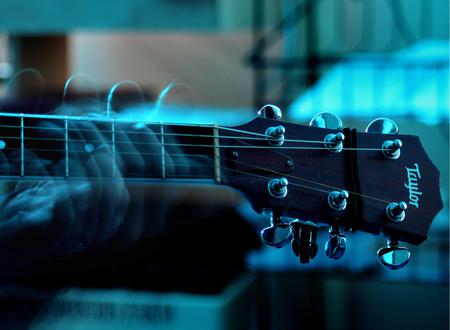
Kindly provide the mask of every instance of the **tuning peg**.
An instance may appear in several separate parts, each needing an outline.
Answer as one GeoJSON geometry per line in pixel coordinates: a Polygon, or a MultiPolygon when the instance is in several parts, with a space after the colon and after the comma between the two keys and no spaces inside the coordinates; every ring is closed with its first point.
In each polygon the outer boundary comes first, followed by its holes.
{"type": "Polygon", "coordinates": [[[341,129],[343,126],[342,120],[336,115],[326,112],[321,112],[313,117],[310,122],[309,125],[315,127],[334,129],[341,129]]]}
{"type": "Polygon", "coordinates": [[[310,233],[310,240],[309,244],[310,246],[309,253],[311,260],[315,258],[318,252],[317,235],[317,227],[311,226],[310,233]]]}
{"type": "Polygon", "coordinates": [[[270,218],[270,226],[265,228],[261,232],[261,237],[264,243],[270,246],[279,248],[282,247],[291,241],[293,235],[292,233],[292,229],[290,225],[286,223],[282,223],[281,218],[278,214],[271,213],[270,218]]]}
{"type": "Polygon", "coordinates": [[[292,228],[293,236],[291,243],[292,250],[295,255],[299,258],[300,263],[309,263],[310,260],[314,259],[317,254],[318,250],[317,237],[317,227],[309,225],[302,223],[298,220],[295,220],[289,223],[292,228]]]}
{"type": "Polygon", "coordinates": [[[282,117],[282,112],[280,108],[276,106],[271,104],[266,104],[268,105],[264,105],[258,112],[258,115],[264,118],[276,120],[280,120],[282,117]]]}
{"type": "Polygon", "coordinates": [[[332,259],[338,260],[339,259],[344,255],[346,246],[346,237],[340,233],[337,227],[331,226],[329,230],[330,232],[330,237],[328,241],[326,242],[325,247],[325,252],[327,256],[328,257],[332,259]]]}
{"type": "Polygon", "coordinates": [[[301,224],[299,220],[295,220],[290,222],[290,225],[292,229],[293,237],[291,241],[291,247],[294,254],[298,257],[300,253],[300,232],[301,224]]]}
{"type": "Polygon", "coordinates": [[[310,249],[310,244],[311,228],[312,227],[303,225],[300,229],[300,244],[299,259],[300,263],[305,264],[310,262],[311,258],[310,249]]]}
{"type": "Polygon", "coordinates": [[[392,120],[388,118],[378,118],[373,120],[368,124],[366,130],[367,133],[392,134],[398,134],[399,130],[397,124],[392,120]]]}
{"type": "Polygon", "coordinates": [[[411,254],[408,248],[404,247],[398,247],[398,241],[394,240],[387,240],[387,246],[379,249],[377,252],[377,257],[380,263],[385,267],[389,269],[394,270],[402,268],[408,264],[411,258],[411,254]]]}

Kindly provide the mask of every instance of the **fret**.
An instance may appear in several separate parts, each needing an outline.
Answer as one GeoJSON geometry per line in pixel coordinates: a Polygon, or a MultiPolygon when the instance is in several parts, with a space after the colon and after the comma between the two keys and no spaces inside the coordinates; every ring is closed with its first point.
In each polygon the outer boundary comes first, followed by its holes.
{"type": "Polygon", "coordinates": [[[20,151],[21,155],[20,157],[21,161],[20,168],[20,173],[21,177],[23,177],[25,173],[25,169],[24,164],[25,164],[24,145],[24,121],[23,114],[21,114],[20,121],[20,151]]]}
{"type": "Polygon", "coordinates": [[[220,149],[219,134],[219,130],[216,124],[213,128],[214,142],[214,179],[216,183],[220,183],[221,181],[220,157],[220,149]]]}
{"type": "Polygon", "coordinates": [[[68,121],[67,116],[65,120],[64,119],[65,138],[65,177],[68,178],[69,176],[69,144],[68,125],[68,121]]]}
{"type": "Polygon", "coordinates": [[[112,119],[111,128],[111,135],[112,147],[111,145],[112,151],[112,156],[113,164],[112,162],[113,170],[113,177],[115,177],[117,176],[117,172],[116,153],[116,144],[115,127],[115,123],[114,119],[112,119]]]}
{"type": "Polygon", "coordinates": [[[161,157],[162,175],[162,179],[165,179],[166,177],[166,172],[165,155],[164,136],[164,124],[161,123],[160,134],[161,134],[160,138],[161,148],[161,157]]]}

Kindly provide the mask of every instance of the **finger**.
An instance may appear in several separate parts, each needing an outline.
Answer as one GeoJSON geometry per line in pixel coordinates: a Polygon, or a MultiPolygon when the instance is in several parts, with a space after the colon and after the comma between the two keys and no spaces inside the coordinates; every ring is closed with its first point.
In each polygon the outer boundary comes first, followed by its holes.
{"type": "Polygon", "coordinates": [[[102,195],[102,180],[103,174],[94,155],[98,149],[104,148],[105,141],[100,134],[98,134],[97,129],[92,123],[84,122],[74,122],[69,125],[71,141],[69,142],[72,151],[70,157],[70,171],[71,175],[82,179],[89,185],[88,195],[83,195],[77,194],[73,196],[76,209],[81,211],[78,220],[78,227],[75,232],[79,234],[73,237],[79,240],[72,243],[76,246],[83,245],[88,248],[94,241],[99,219],[100,206],[102,195]]]}
{"type": "MultiPolygon", "coordinates": [[[[143,156],[142,150],[146,145],[142,143],[142,139],[147,133],[143,127],[129,124],[121,123],[115,126],[115,138],[116,158],[123,175],[130,178],[141,178],[145,177],[147,163],[143,156]],[[142,151],[138,150],[139,147],[142,151]]],[[[148,154],[152,153],[152,150],[147,150],[148,154]]]]}
{"type": "MultiPolygon", "coordinates": [[[[60,120],[46,120],[37,122],[30,131],[29,136],[30,141],[37,136],[39,144],[45,141],[45,151],[37,151],[40,158],[46,160],[45,167],[51,176],[58,180],[67,174],[66,154],[65,150],[66,146],[66,130],[65,123],[60,120]]],[[[64,181],[53,182],[57,188],[58,195],[53,197],[55,200],[54,221],[60,225],[62,229],[62,233],[58,239],[58,245],[61,249],[68,245],[68,241],[78,241],[81,233],[76,208],[77,205],[68,183],[64,181]]],[[[30,171],[26,168],[27,176],[30,171]]]]}
{"type": "Polygon", "coordinates": [[[100,129],[92,123],[81,123],[79,131],[80,135],[85,141],[96,142],[94,150],[90,152],[90,157],[87,162],[88,169],[98,169],[95,182],[93,182],[93,186],[98,189],[96,194],[97,198],[94,204],[95,210],[92,208],[92,220],[86,231],[89,233],[87,240],[92,244],[96,244],[112,236],[123,219],[124,214],[128,201],[128,193],[123,180],[119,169],[113,159],[109,140],[112,136],[107,129],[100,129]],[[114,178],[111,177],[114,172],[115,174],[114,178]]]}
{"type": "MultiPolygon", "coordinates": [[[[158,138],[155,134],[148,126],[142,125],[122,125],[117,125],[116,136],[118,157],[123,165],[124,173],[127,177],[162,177],[162,159],[161,144],[158,138]]],[[[152,208],[147,214],[147,209],[152,207],[146,204],[146,189],[139,189],[138,185],[129,185],[132,196],[123,225],[120,228],[120,241],[125,245],[132,244],[137,241],[144,231],[149,218],[145,215],[150,213],[151,222],[157,221],[159,211],[152,208]]],[[[165,210],[163,205],[158,206],[165,210]]]]}
{"type": "MultiPolygon", "coordinates": [[[[65,158],[65,131],[64,122],[60,120],[41,120],[36,122],[31,119],[28,120],[31,121],[27,124],[27,128],[24,132],[24,145],[25,149],[33,152],[40,159],[46,161],[45,165],[49,174],[55,175],[51,171],[56,163],[65,158]]],[[[32,175],[34,174],[25,162],[24,175],[32,175]]]]}
{"type": "Polygon", "coordinates": [[[23,153],[24,161],[24,172],[26,169],[27,177],[37,177],[37,180],[30,180],[27,178],[20,179],[17,184],[15,188],[17,190],[21,190],[30,188],[42,183],[38,178],[43,178],[47,179],[50,177],[49,173],[47,169],[51,162],[45,159],[41,159],[32,151],[25,149],[23,153]]]}
{"type": "MultiPolygon", "coordinates": [[[[120,172],[117,168],[115,178],[105,178],[102,183],[101,196],[99,203],[99,208],[97,226],[94,238],[100,242],[101,242],[111,237],[116,231],[123,219],[126,208],[128,204],[128,191],[124,181],[120,174],[120,172]]],[[[103,173],[111,168],[114,164],[110,154],[106,152],[98,151],[93,154],[92,157],[95,161],[100,169],[103,173]]],[[[101,184],[97,182],[93,184],[101,184]]]]}
{"type": "MultiPolygon", "coordinates": [[[[10,160],[8,159],[3,151],[6,146],[6,145],[2,148],[0,148],[0,173],[1,175],[5,175],[5,176],[10,174],[10,160]]],[[[4,144],[4,141],[2,140],[0,140],[0,147],[2,146],[2,141],[4,144]]]]}

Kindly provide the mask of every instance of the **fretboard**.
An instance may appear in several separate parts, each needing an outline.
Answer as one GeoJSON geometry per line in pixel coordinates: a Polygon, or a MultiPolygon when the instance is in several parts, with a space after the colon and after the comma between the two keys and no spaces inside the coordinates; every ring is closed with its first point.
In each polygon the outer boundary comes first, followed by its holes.
{"type": "Polygon", "coordinates": [[[24,115],[0,113],[0,158],[0,178],[12,177],[25,179],[50,176],[54,178],[116,178],[120,176],[130,180],[148,179],[169,180],[213,180],[220,183],[219,152],[219,130],[213,125],[187,125],[156,123],[137,123],[118,119],[44,115],[24,115]]]}

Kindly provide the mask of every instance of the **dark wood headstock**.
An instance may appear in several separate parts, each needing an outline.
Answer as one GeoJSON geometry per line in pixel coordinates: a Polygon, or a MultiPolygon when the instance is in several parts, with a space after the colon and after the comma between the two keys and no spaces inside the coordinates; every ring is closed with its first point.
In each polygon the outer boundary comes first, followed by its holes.
{"type": "Polygon", "coordinates": [[[349,129],[337,130],[313,127],[258,117],[244,125],[237,127],[233,131],[221,130],[220,134],[222,178],[222,182],[231,186],[245,193],[256,210],[270,209],[284,216],[310,222],[335,226],[352,230],[359,230],[400,240],[414,244],[419,244],[426,239],[429,227],[433,219],[442,208],[442,202],[439,190],[439,172],[427,156],[417,136],[364,133],[349,129]],[[406,218],[400,222],[393,222],[386,216],[386,208],[389,203],[398,203],[402,201],[407,203],[406,218]],[[386,158],[381,150],[384,141],[399,139],[402,143],[400,158],[394,160],[386,158]],[[285,197],[275,198],[268,191],[269,180],[283,178],[288,180],[288,192],[285,197]],[[330,207],[328,195],[331,191],[349,191],[346,208],[342,210],[336,210],[330,207]],[[276,127],[280,125],[285,128],[284,142],[279,146],[265,139],[264,135],[269,127],[276,127]],[[326,148],[324,140],[327,135],[334,135],[340,132],[344,134],[343,151],[333,152],[326,148]],[[411,190],[405,186],[409,182],[416,186],[411,190]]]}
{"type": "Polygon", "coordinates": [[[365,231],[377,234],[381,233],[414,244],[419,244],[427,238],[427,233],[434,218],[443,206],[439,186],[440,173],[428,157],[418,137],[410,135],[399,135],[356,133],[358,148],[378,148],[384,141],[398,139],[402,140],[401,155],[397,160],[388,160],[378,151],[357,151],[357,162],[361,194],[375,196],[387,201],[403,201],[407,203],[406,215],[404,221],[396,223],[391,221],[386,221],[386,215],[381,203],[372,199],[362,198],[360,207],[361,227],[365,231]]]}

